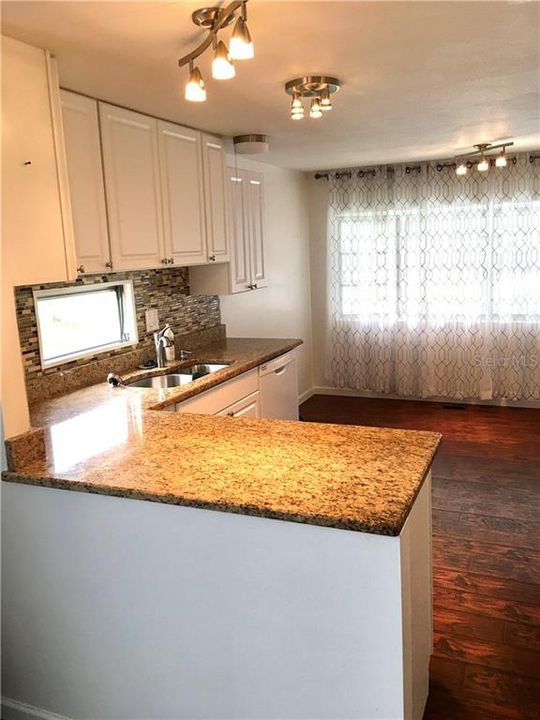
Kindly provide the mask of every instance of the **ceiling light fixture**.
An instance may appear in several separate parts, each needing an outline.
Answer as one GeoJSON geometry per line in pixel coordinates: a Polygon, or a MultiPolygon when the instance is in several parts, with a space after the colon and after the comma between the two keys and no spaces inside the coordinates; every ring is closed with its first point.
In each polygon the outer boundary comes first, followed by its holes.
{"type": "MultiPolygon", "coordinates": [[[[453,166],[457,175],[466,175],[469,168],[473,167],[476,161],[476,169],[480,172],[487,172],[492,164],[492,157],[486,155],[495,150],[502,149],[497,156],[494,163],[496,167],[506,167],[508,163],[508,159],[506,155],[506,148],[512,146],[514,142],[506,142],[496,144],[488,143],[480,143],[474,145],[475,150],[469,153],[460,154],[455,158],[457,162],[453,166]],[[477,156],[480,156],[477,161],[477,156]]],[[[515,158],[511,160],[515,162],[515,158]]]]}
{"type": "Polygon", "coordinates": [[[341,86],[341,81],[334,77],[319,75],[317,76],[307,76],[288,81],[285,85],[285,90],[287,94],[292,95],[293,99],[291,103],[291,118],[295,120],[305,117],[303,99],[311,100],[309,113],[311,118],[321,118],[324,112],[332,109],[331,95],[337,92],[341,86]]]}
{"type": "Polygon", "coordinates": [[[254,57],[254,47],[247,24],[247,0],[235,0],[226,7],[208,7],[197,10],[192,14],[192,20],[194,24],[203,29],[208,31],[208,35],[199,46],[178,61],[179,68],[189,64],[189,78],[185,88],[184,99],[195,102],[201,102],[206,100],[206,91],[203,79],[198,67],[194,67],[194,61],[211,46],[214,48],[214,58],[212,64],[212,78],[220,80],[226,80],[234,77],[236,73],[232,60],[242,60],[254,57]],[[223,40],[218,40],[217,33],[230,25],[237,19],[230,42],[230,52],[223,40]],[[239,10],[241,15],[236,16],[239,10]]]}

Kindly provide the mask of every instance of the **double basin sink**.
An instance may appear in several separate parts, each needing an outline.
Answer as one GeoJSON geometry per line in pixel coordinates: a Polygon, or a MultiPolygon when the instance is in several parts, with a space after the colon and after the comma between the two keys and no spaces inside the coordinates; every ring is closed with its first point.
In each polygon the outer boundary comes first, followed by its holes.
{"type": "Polygon", "coordinates": [[[206,375],[211,374],[228,367],[228,364],[196,364],[179,370],[174,373],[151,377],[146,378],[127,383],[131,387],[158,389],[163,389],[176,387],[185,385],[206,375]]]}

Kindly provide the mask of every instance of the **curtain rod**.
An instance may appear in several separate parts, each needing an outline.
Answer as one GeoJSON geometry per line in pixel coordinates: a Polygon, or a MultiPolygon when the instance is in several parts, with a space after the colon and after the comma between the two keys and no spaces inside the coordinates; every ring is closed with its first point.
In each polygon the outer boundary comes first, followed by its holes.
{"type": "MultiPolygon", "coordinates": [[[[343,177],[351,178],[354,174],[361,177],[375,176],[377,171],[376,167],[355,170],[317,172],[313,174],[315,179],[324,179],[328,180],[332,177],[339,179],[343,177]]],[[[433,166],[440,172],[446,168],[450,168],[455,169],[457,163],[453,162],[439,162],[433,166]]],[[[405,168],[406,175],[415,172],[420,174],[422,170],[422,165],[406,165],[405,168]]],[[[387,172],[395,172],[395,165],[384,165],[377,167],[385,168],[387,172]]],[[[530,164],[540,159],[540,155],[529,154],[529,158],[530,164]]],[[[506,158],[515,165],[517,161],[517,156],[506,158]]],[[[471,161],[466,164],[470,169],[474,163],[471,161]]],[[[432,163],[426,161],[428,166],[432,163]]]]}

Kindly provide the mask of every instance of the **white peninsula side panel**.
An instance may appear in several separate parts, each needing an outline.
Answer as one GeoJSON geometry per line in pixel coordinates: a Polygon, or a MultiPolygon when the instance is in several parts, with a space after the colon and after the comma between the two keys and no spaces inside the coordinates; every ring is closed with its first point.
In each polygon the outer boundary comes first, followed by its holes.
{"type": "Polygon", "coordinates": [[[4,482],[3,489],[3,720],[21,719],[21,708],[33,708],[33,717],[88,718],[145,718],[267,720],[327,718],[420,720],[427,686],[430,627],[424,626],[431,607],[430,579],[426,564],[416,575],[415,558],[426,556],[429,531],[429,481],[425,482],[401,537],[391,537],[234,514],[4,482]],[[418,606],[424,614],[414,618],[418,606]]]}

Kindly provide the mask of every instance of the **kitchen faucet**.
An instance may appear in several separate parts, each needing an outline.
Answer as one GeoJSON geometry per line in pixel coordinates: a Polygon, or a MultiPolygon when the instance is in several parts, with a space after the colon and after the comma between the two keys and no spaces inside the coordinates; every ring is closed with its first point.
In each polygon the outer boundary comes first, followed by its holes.
{"type": "Polygon", "coordinates": [[[165,332],[171,327],[168,323],[163,329],[153,334],[154,342],[156,353],[156,360],[158,368],[162,368],[166,367],[166,357],[165,348],[170,347],[171,343],[168,337],[165,336],[165,332]]]}

